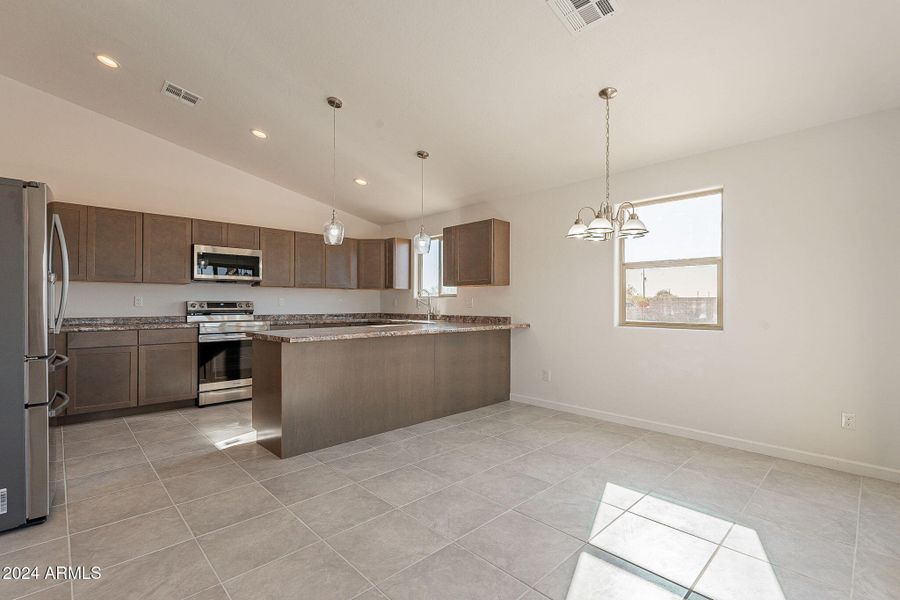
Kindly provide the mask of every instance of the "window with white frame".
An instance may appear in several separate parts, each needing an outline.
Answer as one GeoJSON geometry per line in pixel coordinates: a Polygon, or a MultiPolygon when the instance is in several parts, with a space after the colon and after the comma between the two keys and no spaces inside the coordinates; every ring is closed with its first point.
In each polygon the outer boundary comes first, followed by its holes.
{"type": "Polygon", "coordinates": [[[452,297],[457,295],[457,287],[443,286],[443,241],[441,235],[433,236],[429,253],[424,255],[416,255],[416,284],[415,295],[419,297],[422,291],[433,297],[452,297]]]}
{"type": "Polygon", "coordinates": [[[719,189],[633,203],[649,231],[646,237],[621,239],[619,250],[619,325],[636,326],[705,329],[722,329],[723,305],[722,201],[723,191],[719,189]]]}

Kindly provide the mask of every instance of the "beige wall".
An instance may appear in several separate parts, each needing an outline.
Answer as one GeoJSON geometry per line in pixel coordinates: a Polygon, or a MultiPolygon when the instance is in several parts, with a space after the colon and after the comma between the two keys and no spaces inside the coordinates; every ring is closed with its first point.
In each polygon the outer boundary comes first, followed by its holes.
{"type": "MultiPolygon", "coordinates": [[[[634,200],[724,185],[724,292],[725,328],[723,332],[623,328],[615,326],[613,246],[578,243],[562,238],[581,205],[597,205],[603,196],[601,179],[427,218],[432,233],[445,225],[494,216],[512,222],[512,284],[507,288],[462,289],[459,298],[437,301],[444,313],[509,315],[532,324],[532,330],[513,332],[513,397],[772,454],[900,479],[900,314],[897,310],[900,286],[900,111],[895,110],[613,176],[613,197],[619,200],[634,200]],[[841,411],[857,413],[857,431],[840,429],[841,411]],[[552,382],[541,381],[541,369],[551,370],[552,382]]],[[[384,310],[410,310],[415,306],[408,292],[383,292],[384,310]]],[[[384,228],[387,235],[413,235],[419,224],[410,222],[384,228]]]]}
{"type": "MultiPolygon", "coordinates": [[[[0,75],[0,176],[49,182],[57,200],[101,206],[317,232],[330,215],[329,206],[233,168],[116,121],[0,75]]],[[[249,299],[257,302],[257,311],[269,313],[379,310],[377,291],[269,290],[240,285],[197,283],[184,286],[79,283],[73,286],[70,316],[183,315],[185,299],[249,299]],[[135,295],[144,297],[144,307],[133,307],[135,295]]],[[[378,235],[381,227],[350,215],[340,214],[350,236],[378,235]]]]}

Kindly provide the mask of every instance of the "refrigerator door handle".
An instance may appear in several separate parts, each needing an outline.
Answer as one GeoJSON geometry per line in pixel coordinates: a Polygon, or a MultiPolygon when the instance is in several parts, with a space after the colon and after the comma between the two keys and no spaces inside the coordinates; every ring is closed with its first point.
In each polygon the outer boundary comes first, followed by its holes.
{"type": "Polygon", "coordinates": [[[58,214],[53,214],[50,241],[50,267],[52,270],[53,235],[54,231],[58,236],[60,245],[60,256],[62,268],[62,286],[59,307],[57,313],[53,316],[53,304],[55,297],[53,286],[55,282],[55,274],[51,273],[49,278],[50,288],[51,318],[53,320],[51,326],[51,333],[59,335],[65,315],[67,307],[69,284],[69,263],[67,246],[64,232],[62,227],[60,218],[58,214]]]}
{"type": "Polygon", "coordinates": [[[52,372],[56,370],[61,367],[65,366],[69,361],[69,357],[65,355],[59,354],[54,354],[51,361],[48,369],[52,372]]]}
{"type": "Polygon", "coordinates": [[[49,408],[48,413],[48,417],[52,418],[59,416],[63,412],[70,402],[70,396],[67,394],[59,390],[56,390],[54,399],[54,401],[56,397],[60,397],[64,400],[58,405],[53,408],[53,402],[50,403],[51,408],[49,408]]]}

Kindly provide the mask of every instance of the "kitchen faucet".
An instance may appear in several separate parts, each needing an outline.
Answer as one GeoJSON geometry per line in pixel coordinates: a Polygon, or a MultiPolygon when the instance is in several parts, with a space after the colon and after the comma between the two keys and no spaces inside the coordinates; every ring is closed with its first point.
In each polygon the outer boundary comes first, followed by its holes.
{"type": "Polygon", "coordinates": [[[437,308],[432,305],[432,297],[425,289],[421,289],[416,299],[416,304],[417,308],[422,307],[427,307],[426,315],[428,320],[431,320],[439,315],[437,308]]]}

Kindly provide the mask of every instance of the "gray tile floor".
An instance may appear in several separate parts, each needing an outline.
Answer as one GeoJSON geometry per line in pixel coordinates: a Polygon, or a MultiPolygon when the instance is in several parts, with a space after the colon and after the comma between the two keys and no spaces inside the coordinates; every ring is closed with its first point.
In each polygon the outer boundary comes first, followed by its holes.
{"type": "Polygon", "coordinates": [[[248,403],[167,412],[68,426],[62,430],[64,461],[52,465],[59,501],[45,525],[0,535],[0,565],[30,566],[65,565],[100,566],[103,576],[96,581],[0,580],[0,600],[26,597],[33,600],[178,599],[206,600],[283,599],[570,599],[814,600],[827,599],[884,600],[900,598],[900,485],[535,407],[507,402],[281,461],[255,444],[248,403]]]}

